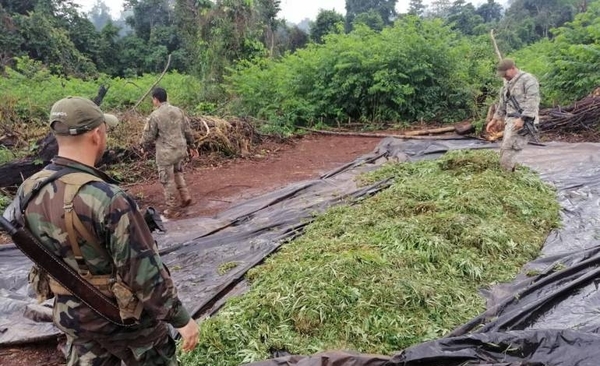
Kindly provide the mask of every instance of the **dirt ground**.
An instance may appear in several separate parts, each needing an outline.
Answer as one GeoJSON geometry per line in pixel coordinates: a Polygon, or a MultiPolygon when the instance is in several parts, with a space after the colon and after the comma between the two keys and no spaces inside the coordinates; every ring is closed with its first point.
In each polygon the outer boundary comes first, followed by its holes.
{"type": "MultiPolygon", "coordinates": [[[[212,160],[211,165],[199,160],[186,167],[186,179],[195,201],[187,210],[188,217],[212,216],[242,201],[295,182],[318,177],[322,174],[373,150],[382,139],[373,138],[316,135],[310,135],[281,142],[265,142],[250,157],[219,161],[212,160]]],[[[29,345],[22,347],[0,347],[0,366],[23,366],[38,365],[53,366],[64,365],[64,358],[57,348],[59,342],[65,340],[59,339],[40,344],[29,345]]],[[[165,208],[162,188],[155,175],[142,184],[125,186],[128,191],[136,196],[143,207],[152,206],[161,210],[165,208]]]]}
{"type": "MultiPolygon", "coordinates": [[[[247,158],[238,158],[207,165],[202,162],[202,156],[186,167],[185,178],[194,200],[186,213],[189,217],[213,216],[233,205],[271,190],[283,187],[293,182],[315,178],[328,171],[349,162],[362,155],[373,150],[381,138],[371,138],[317,135],[309,135],[282,142],[267,142],[260,146],[254,154],[247,158]]],[[[162,211],[165,207],[162,188],[155,173],[153,178],[141,184],[126,186],[127,190],[135,196],[143,207],[152,206],[162,211]]]]}

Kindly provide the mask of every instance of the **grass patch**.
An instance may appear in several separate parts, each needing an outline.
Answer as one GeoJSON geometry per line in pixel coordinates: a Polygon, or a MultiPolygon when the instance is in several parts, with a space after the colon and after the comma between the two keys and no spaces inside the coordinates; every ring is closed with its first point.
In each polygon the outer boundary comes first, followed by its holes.
{"type": "Polygon", "coordinates": [[[522,167],[513,175],[500,171],[497,153],[490,151],[461,151],[449,153],[439,160],[389,165],[361,179],[366,183],[393,176],[395,182],[389,189],[356,205],[331,209],[309,226],[302,237],[286,246],[247,276],[252,285],[248,293],[232,300],[214,317],[201,323],[200,345],[193,353],[181,355],[184,365],[234,365],[269,358],[274,350],[284,350],[294,354],[309,354],[330,349],[349,349],[365,353],[390,354],[417,343],[438,338],[477,315],[486,307],[477,289],[513,279],[526,262],[536,257],[548,232],[559,224],[559,207],[553,189],[540,181],[537,175],[522,167]]]}
{"type": "Polygon", "coordinates": [[[240,264],[237,262],[224,262],[226,263],[222,263],[218,268],[218,274],[220,275],[224,275],[230,271],[238,266],[240,264]]]}

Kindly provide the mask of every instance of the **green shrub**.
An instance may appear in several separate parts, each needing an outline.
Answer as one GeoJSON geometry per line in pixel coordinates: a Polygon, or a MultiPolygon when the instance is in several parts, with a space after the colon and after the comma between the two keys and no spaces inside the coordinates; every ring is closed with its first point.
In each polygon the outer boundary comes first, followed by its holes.
{"type": "Polygon", "coordinates": [[[544,40],[515,52],[511,55],[523,69],[534,74],[539,78],[544,106],[567,105],[589,94],[600,85],[600,70],[597,66],[600,62],[600,34],[598,30],[600,26],[600,2],[594,2],[589,4],[587,12],[578,14],[573,21],[551,32],[557,36],[552,40],[544,40]]]}
{"type": "Polygon", "coordinates": [[[423,20],[413,17],[406,17],[379,33],[363,26],[348,34],[335,34],[327,36],[324,45],[311,45],[278,61],[260,59],[254,63],[244,62],[228,77],[229,91],[236,102],[234,109],[235,113],[251,115],[284,126],[304,125],[323,121],[327,123],[344,122],[348,120],[393,122],[422,120],[455,121],[478,113],[477,99],[484,88],[495,89],[493,67],[493,50],[480,38],[470,40],[460,36],[438,20],[423,20]]]}

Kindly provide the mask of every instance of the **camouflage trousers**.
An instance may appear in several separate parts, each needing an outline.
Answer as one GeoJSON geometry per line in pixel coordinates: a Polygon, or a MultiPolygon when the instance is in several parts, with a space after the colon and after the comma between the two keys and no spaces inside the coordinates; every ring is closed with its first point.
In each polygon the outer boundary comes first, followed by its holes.
{"type": "Polygon", "coordinates": [[[500,151],[500,164],[505,171],[514,171],[516,164],[517,157],[522,151],[528,143],[530,137],[520,135],[518,132],[513,130],[516,119],[514,118],[507,118],[500,151]]]}
{"type": "Polygon", "coordinates": [[[178,366],[175,340],[169,335],[166,323],[161,323],[157,326],[140,331],[137,335],[129,332],[126,336],[115,335],[109,338],[96,338],[92,339],[78,338],[67,335],[66,355],[67,359],[67,366],[119,366],[123,364],[127,366],[178,366]]]}
{"type": "Polygon", "coordinates": [[[159,180],[163,186],[165,199],[168,208],[173,209],[187,205],[191,202],[191,197],[184,178],[183,169],[183,161],[180,161],[172,165],[159,165],[158,168],[159,180]],[[179,197],[181,200],[181,204],[179,204],[179,197]]]}

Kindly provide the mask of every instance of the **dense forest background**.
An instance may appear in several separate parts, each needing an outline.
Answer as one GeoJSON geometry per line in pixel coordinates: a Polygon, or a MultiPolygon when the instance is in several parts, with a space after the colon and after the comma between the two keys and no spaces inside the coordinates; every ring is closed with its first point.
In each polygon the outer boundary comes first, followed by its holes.
{"type": "MultiPolygon", "coordinates": [[[[396,0],[346,0],[346,14],[322,9],[315,19],[292,25],[279,17],[280,0],[127,0],[120,18],[112,19],[107,6],[98,0],[90,12],[84,14],[72,0],[0,0],[0,118],[5,124],[43,120],[50,105],[58,98],[74,94],[94,96],[99,85],[111,87],[103,106],[109,109],[124,110],[132,107],[163,70],[170,56],[169,72],[160,83],[170,91],[172,100],[192,113],[232,114],[252,117],[271,129],[288,131],[299,125],[338,124],[353,120],[364,123],[429,121],[448,122],[468,118],[481,118],[502,83],[494,74],[496,58],[489,34],[493,28],[503,55],[514,57],[521,68],[540,78],[545,106],[569,103],[590,93],[600,83],[600,0],[513,0],[504,5],[492,0],[477,5],[463,0],[436,0],[425,6],[421,0],[411,0],[407,14],[396,14],[396,0]]],[[[140,106],[142,112],[149,111],[150,104],[140,106]]]]}

